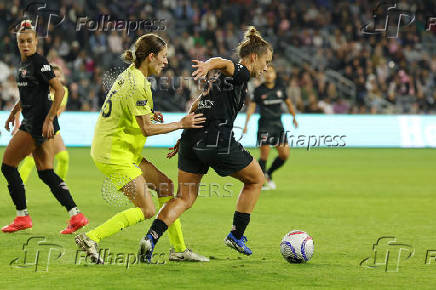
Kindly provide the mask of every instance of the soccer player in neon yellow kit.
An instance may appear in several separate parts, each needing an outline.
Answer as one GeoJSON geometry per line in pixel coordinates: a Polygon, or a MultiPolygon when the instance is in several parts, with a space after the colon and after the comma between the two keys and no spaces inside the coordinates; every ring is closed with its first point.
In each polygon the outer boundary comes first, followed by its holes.
{"type": "MultiPolygon", "coordinates": [[[[97,168],[109,178],[115,186],[125,194],[133,203],[135,207],[120,212],[104,223],[91,231],[76,236],[75,240],[77,245],[88,253],[93,263],[104,263],[99,256],[97,244],[104,238],[108,237],[125,228],[147,219],[152,218],[155,214],[155,208],[147,184],[152,184],[158,194],[160,207],[173,198],[173,183],[169,178],[141,155],[147,136],[167,133],[184,128],[200,128],[205,119],[201,114],[189,114],[177,122],[157,124],[151,121],[162,122],[162,114],[153,111],[153,102],[150,84],[146,78],[152,75],[158,75],[167,63],[167,46],[164,40],[155,34],[146,34],[137,39],[135,43],[135,52],[128,50],[123,54],[123,59],[132,64],[119,75],[107,96],[96,125],[91,150],[91,155],[97,168]]],[[[170,242],[174,248],[170,252],[170,261],[208,261],[208,258],[199,255],[186,248],[179,219],[176,225],[169,231],[170,242]]]]}
{"type": "MultiPolygon", "coordinates": [[[[69,164],[69,155],[67,151],[63,140],[59,130],[54,137],[54,149],[55,159],[57,163],[55,170],[55,172],[59,177],[65,181],[68,170],[69,164]]],[[[19,172],[24,184],[26,184],[31,172],[35,166],[35,162],[32,155],[28,155],[23,161],[20,167],[19,172]]],[[[65,86],[63,86],[65,91],[63,99],[57,114],[59,119],[60,114],[66,110],[66,108],[68,97],[68,88],[65,86]]],[[[55,76],[59,78],[62,83],[64,82],[64,76],[59,66],[51,64],[55,76]]],[[[50,98],[53,102],[54,98],[54,90],[50,87],[50,98]]],[[[19,124],[19,114],[16,114],[16,123],[19,124]]],[[[14,127],[18,130],[19,125],[14,127]]]]}

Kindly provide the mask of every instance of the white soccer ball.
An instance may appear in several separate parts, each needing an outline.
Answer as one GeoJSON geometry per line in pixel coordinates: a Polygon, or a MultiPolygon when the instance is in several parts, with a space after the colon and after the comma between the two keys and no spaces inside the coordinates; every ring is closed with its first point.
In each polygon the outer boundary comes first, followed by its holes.
{"type": "Polygon", "coordinates": [[[310,260],[314,252],[314,243],[312,237],[307,233],[303,231],[297,230],[293,230],[284,236],[280,245],[280,249],[281,253],[286,261],[290,263],[304,263],[310,260]]]}

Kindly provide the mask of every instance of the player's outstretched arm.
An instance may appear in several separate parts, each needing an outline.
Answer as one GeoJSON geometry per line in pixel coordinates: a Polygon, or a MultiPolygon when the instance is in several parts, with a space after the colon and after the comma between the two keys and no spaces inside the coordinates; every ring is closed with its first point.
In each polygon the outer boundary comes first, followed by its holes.
{"type": "Polygon", "coordinates": [[[221,71],[224,75],[229,76],[233,76],[234,72],[234,65],[232,61],[230,60],[224,59],[220,57],[215,57],[210,59],[205,62],[198,60],[192,60],[195,64],[191,65],[195,70],[192,74],[195,80],[206,77],[207,73],[212,70],[217,69],[221,71]]]}
{"type": "Polygon", "coordinates": [[[200,128],[204,127],[201,124],[207,119],[201,114],[197,114],[191,113],[180,120],[181,121],[162,124],[156,124],[152,122],[152,116],[148,115],[136,116],[137,122],[144,136],[146,137],[155,135],[164,134],[180,129],[193,128],[200,128]]]}

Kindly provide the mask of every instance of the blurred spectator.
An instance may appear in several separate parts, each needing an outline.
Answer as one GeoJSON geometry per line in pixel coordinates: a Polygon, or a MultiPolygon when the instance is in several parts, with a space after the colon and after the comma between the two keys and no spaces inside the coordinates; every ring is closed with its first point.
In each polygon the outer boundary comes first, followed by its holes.
{"type": "Polygon", "coordinates": [[[345,114],[349,113],[349,109],[350,107],[347,101],[340,97],[338,97],[335,102],[333,106],[333,110],[335,114],[345,114]]]}
{"type": "MultiPolygon", "coordinates": [[[[151,31],[161,35],[169,42],[168,53],[169,64],[163,74],[174,86],[167,89],[155,88],[156,110],[184,111],[198,94],[197,84],[190,80],[179,86],[181,76],[186,77],[191,74],[191,59],[204,60],[212,56],[235,58],[235,49],[242,36],[242,29],[248,25],[255,25],[272,45],[275,53],[273,59],[276,64],[278,76],[287,88],[287,93],[299,112],[350,113],[372,113],[376,114],[397,113],[435,113],[436,55],[436,40],[435,34],[417,26],[416,31],[401,30],[398,38],[363,35],[360,31],[362,26],[370,21],[373,7],[366,1],[323,1],[315,0],[295,1],[295,5],[289,5],[283,0],[236,1],[232,0],[209,0],[151,1],[135,0],[115,4],[110,0],[88,1],[61,0],[56,3],[47,3],[49,9],[59,9],[65,20],[58,26],[50,29],[48,37],[39,39],[40,43],[38,51],[47,56],[49,61],[61,67],[66,77],[66,85],[72,88],[68,110],[98,110],[105,98],[105,71],[120,71],[126,67],[120,59],[120,54],[132,45],[136,37],[151,31]],[[96,26],[100,15],[112,15],[111,19],[140,20],[157,20],[162,29],[156,30],[144,27],[136,31],[114,31],[113,26],[76,30],[78,16],[86,15],[96,26]],[[342,83],[331,77],[327,70],[333,70],[352,82],[356,88],[354,96],[345,90],[342,83]],[[291,46],[307,56],[312,63],[295,61],[286,49],[291,46]]],[[[0,109],[8,109],[16,96],[16,87],[11,86],[20,60],[14,34],[6,29],[16,22],[24,7],[23,0],[0,2],[0,12],[2,23],[0,30],[0,86],[1,90],[0,109]]],[[[435,12],[433,1],[416,0],[408,8],[421,20],[431,11],[435,12]]],[[[399,6],[406,4],[400,1],[399,6]]]]}
{"type": "Polygon", "coordinates": [[[307,113],[323,113],[323,111],[318,105],[318,103],[316,95],[312,94],[311,93],[308,97],[308,103],[305,108],[304,112],[307,113]]]}

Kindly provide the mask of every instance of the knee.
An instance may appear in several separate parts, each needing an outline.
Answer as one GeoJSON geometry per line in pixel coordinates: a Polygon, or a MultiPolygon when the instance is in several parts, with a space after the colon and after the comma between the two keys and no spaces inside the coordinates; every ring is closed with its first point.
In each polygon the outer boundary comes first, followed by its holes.
{"type": "Polygon", "coordinates": [[[282,153],[277,156],[284,161],[286,161],[289,157],[290,153],[289,155],[289,152],[284,152],[286,153],[282,153]]]}
{"type": "Polygon", "coordinates": [[[261,159],[266,161],[268,158],[268,154],[269,156],[268,152],[262,152],[261,150],[260,159],[261,159]]]}
{"type": "Polygon", "coordinates": [[[285,150],[280,150],[278,153],[278,157],[284,161],[285,161],[289,158],[290,152],[289,147],[286,146],[284,149],[285,150]]]}
{"type": "Polygon", "coordinates": [[[261,189],[265,182],[265,177],[261,170],[259,170],[259,172],[251,178],[250,178],[244,182],[244,186],[245,188],[249,188],[254,190],[261,189]]]}
{"type": "Polygon", "coordinates": [[[141,208],[142,211],[145,219],[149,219],[153,217],[154,216],[156,212],[155,208],[153,204],[151,204],[151,205],[144,208],[141,208]]]}
{"type": "Polygon", "coordinates": [[[194,200],[190,199],[186,199],[188,200],[184,200],[184,206],[185,210],[187,210],[191,208],[193,206],[194,200]]]}
{"type": "Polygon", "coordinates": [[[15,173],[19,173],[18,172],[17,168],[10,166],[4,163],[2,163],[1,169],[2,173],[8,181],[13,177],[15,173]]]}
{"type": "Polygon", "coordinates": [[[190,209],[192,206],[195,200],[196,199],[191,198],[189,194],[183,194],[183,192],[179,192],[176,197],[180,206],[183,207],[184,210],[190,209]]]}

